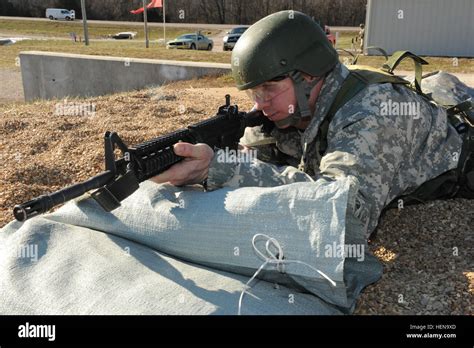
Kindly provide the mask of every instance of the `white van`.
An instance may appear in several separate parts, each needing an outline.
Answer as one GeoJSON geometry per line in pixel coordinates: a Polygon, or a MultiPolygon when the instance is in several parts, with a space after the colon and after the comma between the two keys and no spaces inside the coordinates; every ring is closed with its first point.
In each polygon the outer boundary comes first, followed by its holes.
{"type": "Polygon", "coordinates": [[[47,9],[46,10],[46,18],[48,18],[51,20],[56,20],[60,19],[69,20],[75,20],[75,11],[73,10],[62,9],[54,8],[49,8],[47,9]]]}

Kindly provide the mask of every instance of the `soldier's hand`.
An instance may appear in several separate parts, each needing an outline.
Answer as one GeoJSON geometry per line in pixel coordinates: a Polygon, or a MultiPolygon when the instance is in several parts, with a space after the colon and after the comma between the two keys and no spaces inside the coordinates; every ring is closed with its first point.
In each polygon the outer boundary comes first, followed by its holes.
{"type": "Polygon", "coordinates": [[[188,143],[182,142],[174,145],[174,152],[180,156],[185,157],[182,161],[175,164],[164,172],[150,179],[154,182],[159,183],[169,182],[170,184],[178,186],[196,184],[203,182],[207,177],[210,163],[214,155],[214,150],[206,144],[200,143],[195,145],[188,143]]]}

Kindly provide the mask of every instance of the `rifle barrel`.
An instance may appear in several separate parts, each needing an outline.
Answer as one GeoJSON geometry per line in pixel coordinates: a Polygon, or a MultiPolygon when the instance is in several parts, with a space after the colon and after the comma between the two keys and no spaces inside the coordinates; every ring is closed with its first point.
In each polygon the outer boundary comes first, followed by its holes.
{"type": "Polygon", "coordinates": [[[45,213],[53,207],[80,196],[89,191],[100,187],[106,184],[115,177],[111,171],[105,171],[83,182],[75,184],[57,191],[53,193],[45,195],[42,195],[32,200],[14,207],[13,214],[18,221],[24,221],[37,215],[45,213]]]}

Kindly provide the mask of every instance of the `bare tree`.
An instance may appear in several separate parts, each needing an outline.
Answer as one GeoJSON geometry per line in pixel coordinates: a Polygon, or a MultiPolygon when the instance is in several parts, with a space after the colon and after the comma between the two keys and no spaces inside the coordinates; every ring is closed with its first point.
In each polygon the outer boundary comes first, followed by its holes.
{"type": "MultiPolygon", "coordinates": [[[[342,25],[355,26],[365,21],[366,6],[367,0],[221,0],[166,0],[167,11],[167,22],[252,24],[268,14],[285,9],[292,9],[306,13],[322,23],[330,25],[342,25]]],[[[52,7],[72,9],[76,10],[77,15],[80,19],[80,0],[0,0],[0,11],[7,15],[44,17],[46,8],[52,7]]],[[[132,15],[129,11],[142,6],[142,0],[86,0],[88,15],[91,19],[141,21],[142,15],[132,15]]],[[[161,20],[162,12],[156,9],[154,15],[150,15],[150,19],[161,20]]]]}
{"type": "Polygon", "coordinates": [[[219,23],[223,24],[226,23],[226,10],[225,6],[226,4],[225,0],[214,0],[214,2],[217,14],[219,19],[219,23]]]}

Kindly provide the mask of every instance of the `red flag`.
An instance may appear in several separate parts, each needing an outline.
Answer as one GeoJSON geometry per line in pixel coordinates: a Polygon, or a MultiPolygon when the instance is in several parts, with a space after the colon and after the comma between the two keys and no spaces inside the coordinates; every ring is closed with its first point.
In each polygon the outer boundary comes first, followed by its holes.
{"type": "MultiPolygon", "coordinates": [[[[162,2],[162,0],[151,0],[151,3],[146,6],[148,10],[149,9],[154,8],[159,8],[163,7],[162,2]]],[[[143,7],[139,8],[140,9],[130,11],[130,13],[135,14],[139,14],[144,12],[144,8],[143,7]]]]}

